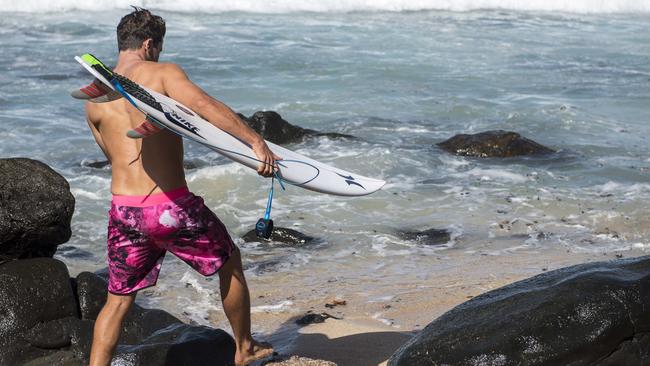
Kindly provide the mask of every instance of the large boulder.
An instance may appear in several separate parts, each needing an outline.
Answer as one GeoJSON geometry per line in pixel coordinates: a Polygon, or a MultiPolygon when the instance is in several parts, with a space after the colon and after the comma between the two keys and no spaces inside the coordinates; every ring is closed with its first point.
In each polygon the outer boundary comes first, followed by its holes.
{"type": "MultiPolygon", "coordinates": [[[[168,313],[164,311],[156,309],[146,309],[135,303],[132,308],[124,320],[119,342],[122,344],[137,344],[157,331],[168,327],[173,324],[183,324],[180,320],[168,313]]],[[[81,319],[86,320],[95,321],[107,298],[107,292],[108,285],[106,280],[93,273],[87,272],[82,272],[76,277],[77,299],[80,311],[81,319]]]]}
{"type": "Polygon", "coordinates": [[[489,131],[471,135],[465,134],[460,134],[442,142],[437,144],[441,148],[446,151],[456,155],[479,157],[510,157],[530,155],[538,155],[554,153],[555,151],[536,142],[526,138],[515,132],[497,130],[495,131],[489,131]]]}
{"type": "Polygon", "coordinates": [[[285,144],[299,142],[306,137],[314,137],[323,136],[331,138],[354,138],[354,136],[337,133],[322,133],[314,130],[302,128],[291,124],[282,118],[277,112],[271,111],[258,111],[248,118],[240,114],[238,114],[241,119],[247,123],[250,127],[261,135],[264,139],[280,145],[285,144]]]}
{"type": "Polygon", "coordinates": [[[113,363],[126,366],[219,366],[234,365],[235,344],[233,338],[223,330],[200,326],[194,326],[181,323],[171,325],[154,333],[148,337],[133,345],[119,345],[113,363]]]}
{"type": "Polygon", "coordinates": [[[0,266],[0,365],[11,365],[20,364],[20,361],[32,358],[44,354],[43,349],[59,346],[64,347],[70,345],[70,339],[58,333],[52,335],[51,339],[45,340],[38,338],[40,329],[50,329],[55,328],[53,321],[78,317],[77,306],[71,285],[67,268],[63,263],[57,260],[48,258],[37,258],[32,259],[8,261],[0,266]]]}
{"type": "MultiPolygon", "coordinates": [[[[66,266],[60,261],[47,258],[32,259],[8,261],[0,266],[0,365],[27,365],[70,366],[87,364],[90,351],[95,320],[107,298],[107,282],[95,274],[83,272],[74,279],[70,279],[66,266]]],[[[235,350],[234,341],[224,330],[185,324],[167,312],[156,309],[146,309],[135,303],[124,320],[114,363],[133,366],[196,365],[223,365],[232,364],[235,350]]]]}
{"type": "Polygon", "coordinates": [[[389,360],[389,366],[450,365],[644,365],[650,364],[650,270],[650,255],[640,258],[583,264],[549,272],[488,292],[456,307],[429,324],[425,329],[399,349],[389,360]]]}
{"type": "Polygon", "coordinates": [[[57,245],[64,243],[69,240],[71,233],[70,223],[74,208],[75,200],[70,191],[68,182],[60,175],[46,165],[38,161],[24,158],[12,158],[8,159],[0,159],[0,214],[0,259],[17,258],[52,257],[56,250],[57,245]]]}

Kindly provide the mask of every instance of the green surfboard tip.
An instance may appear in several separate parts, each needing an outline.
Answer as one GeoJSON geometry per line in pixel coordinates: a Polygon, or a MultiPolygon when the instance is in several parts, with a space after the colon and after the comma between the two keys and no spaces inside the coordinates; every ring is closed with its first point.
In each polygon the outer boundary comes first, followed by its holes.
{"type": "Polygon", "coordinates": [[[110,75],[112,75],[112,71],[107,67],[98,59],[90,53],[87,53],[81,56],[82,60],[91,66],[97,66],[105,70],[110,75]]]}

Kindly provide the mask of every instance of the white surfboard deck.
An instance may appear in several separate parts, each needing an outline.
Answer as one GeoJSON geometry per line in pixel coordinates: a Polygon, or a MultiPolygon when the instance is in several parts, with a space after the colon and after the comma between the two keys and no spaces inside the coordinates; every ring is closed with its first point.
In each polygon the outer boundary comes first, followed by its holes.
{"type": "MultiPolygon", "coordinates": [[[[162,108],[162,112],[146,103],[137,96],[127,92],[131,99],[141,111],[154,119],[160,125],[184,137],[208,146],[217,152],[256,171],[259,163],[249,145],[215,126],[202,118],[186,106],[166,96],[134,83],[149,94],[162,108]]],[[[306,189],[323,193],[344,196],[361,196],[371,194],[384,186],[385,181],[366,177],[327,165],[267,141],[269,148],[282,159],[277,161],[279,168],[278,175],[283,180],[306,189]]],[[[114,90],[115,86],[81,58],[74,57],[82,66],[102,83],[114,90]]]]}

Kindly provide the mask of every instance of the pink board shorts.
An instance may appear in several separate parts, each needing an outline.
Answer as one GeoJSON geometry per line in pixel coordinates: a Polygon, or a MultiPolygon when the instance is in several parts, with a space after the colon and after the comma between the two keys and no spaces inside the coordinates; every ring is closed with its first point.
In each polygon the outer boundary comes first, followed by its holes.
{"type": "Polygon", "coordinates": [[[155,285],[165,255],[168,250],[202,274],[206,276],[215,274],[231,255],[235,247],[225,227],[215,214],[204,205],[203,199],[191,193],[186,187],[167,192],[145,196],[133,196],[113,195],[111,208],[109,212],[108,245],[109,292],[122,295],[155,285]]]}

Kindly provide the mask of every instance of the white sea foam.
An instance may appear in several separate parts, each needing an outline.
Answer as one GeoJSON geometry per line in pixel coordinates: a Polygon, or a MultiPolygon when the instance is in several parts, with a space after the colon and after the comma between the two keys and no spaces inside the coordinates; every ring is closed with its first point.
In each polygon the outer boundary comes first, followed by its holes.
{"type": "Polygon", "coordinates": [[[610,181],[602,185],[595,186],[594,189],[597,193],[601,195],[608,194],[621,194],[627,198],[637,198],[639,195],[650,192],[650,184],[643,183],[627,184],[610,181]]]}
{"type": "Polygon", "coordinates": [[[87,198],[93,200],[105,200],[109,197],[105,197],[97,192],[92,192],[77,188],[73,188],[72,187],[71,192],[76,198],[82,197],[87,198]]]}
{"type": "Polygon", "coordinates": [[[211,166],[199,169],[197,171],[187,175],[187,182],[193,182],[200,179],[211,179],[223,176],[243,173],[247,169],[243,165],[235,163],[230,163],[228,164],[215,166],[211,166]]]}
{"type": "Polygon", "coordinates": [[[293,304],[292,301],[287,300],[281,302],[277,304],[269,305],[265,305],[255,306],[251,307],[251,313],[273,313],[284,312],[290,309],[293,304]]]}
{"type": "Polygon", "coordinates": [[[489,181],[493,180],[502,181],[507,181],[515,183],[523,183],[529,180],[528,178],[520,174],[510,172],[506,170],[500,169],[488,169],[474,168],[462,173],[453,174],[454,177],[463,178],[468,176],[473,178],[477,178],[483,181],[489,181]]]}
{"type": "Polygon", "coordinates": [[[400,326],[394,324],[394,320],[390,319],[384,318],[382,313],[378,312],[372,315],[372,318],[384,324],[389,326],[393,326],[397,328],[401,327],[400,326]]]}
{"type": "Polygon", "coordinates": [[[291,0],[262,1],[258,0],[237,0],[219,1],[197,0],[98,0],[90,2],[83,2],[72,0],[29,0],[17,2],[12,0],[0,0],[0,12],[62,12],[76,9],[81,10],[104,11],[108,9],[128,9],[130,5],[142,6],[150,9],[187,12],[218,13],[232,11],[263,13],[283,13],[307,11],[312,12],[388,11],[448,10],[453,11],[470,11],[480,9],[505,9],[527,11],[558,11],[578,13],[627,13],[650,12],[650,0],[617,0],[603,1],[581,0],[570,1],[560,0],[533,0],[529,1],[509,0],[463,0],[459,1],[443,0],[312,0],[305,1],[291,0]]]}
{"type": "Polygon", "coordinates": [[[184,308],[187,313],[191,314],[192,319],[200,324],[208,325],[209,311],[221,311],[222,307],[220,306],[216,291],[202,286],[200,281],[195,273],[188,270],[183,275],[179,282],[182,283],[193,288],[198,296],[193,298],[179,297],[178,301],[185,304],[180,308],[184,308]]]}

